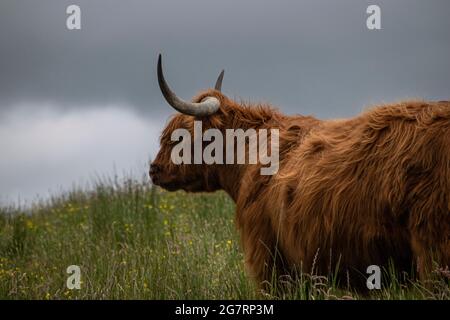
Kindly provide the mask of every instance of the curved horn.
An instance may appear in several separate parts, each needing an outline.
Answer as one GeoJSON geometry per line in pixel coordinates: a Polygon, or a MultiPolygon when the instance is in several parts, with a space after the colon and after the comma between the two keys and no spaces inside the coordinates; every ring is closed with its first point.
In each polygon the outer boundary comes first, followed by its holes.
{"type": "Polygon", "coordinates": [[[214,97],[206,97],[202,102],[198,103],[187,102],[177,97],[175,93],[171,90],[165,80],[162,69],[161,53],[158,58],[157,72],[158,78],[158,82],[162,93],[168,103],[175,109],[180,112],[184,114],[196,116],[206,116],[211,115],[218,111],[220,104],[219,100],[214,97]]]}
{"type": "Polygon", "coordinates": [[[222,83],[224,75],[224,70],[222,70],[218,77],[216,81],[215,87],[215,91],[216,90],[220,92],[221,92],[222,83]]]}

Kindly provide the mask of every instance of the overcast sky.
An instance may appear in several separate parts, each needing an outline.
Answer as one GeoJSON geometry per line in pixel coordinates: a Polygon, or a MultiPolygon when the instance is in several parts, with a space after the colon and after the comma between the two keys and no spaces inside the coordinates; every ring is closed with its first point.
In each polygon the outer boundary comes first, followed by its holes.
{"type": "Polygon", "coordinates": [[[200,90],[213,86],[219,70],[226,69],[223,92],[232,98],[269,102],[287,113],[311,114],[323,118],[356,116],[366,105],[411,98],[446,100],[450,99],[450,0],[400,0],[390,1],[333,0],[283,1],[241,0],[214,1],[208,0],[163,0],[159,1],[115,0],[78,1],[46,0],[1,0],[0,8],[0,202],[30,200],[37,194],[43,197],[56,190],[69,188],[72,184],[90,180],[93,175],[133,170],[138,176],[145,173],[147,160],[154,155],[158,147],[158,135],[172,111],[164,102],[156,82],[156,61],[158,53],[163,53],[167,80],[180,96],[189,99],[200,90]],[[374,3],[381,7],[381,30],[370,31],[366,27],[366,7],[374,3]],[[81,30],[66,30],[66,7],[75,3],[81,7],[81,30]]]}

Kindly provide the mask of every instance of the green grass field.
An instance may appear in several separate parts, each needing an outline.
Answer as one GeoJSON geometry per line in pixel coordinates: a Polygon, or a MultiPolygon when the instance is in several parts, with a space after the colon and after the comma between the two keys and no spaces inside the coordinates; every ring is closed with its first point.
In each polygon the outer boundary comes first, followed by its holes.
{"type": "Polygon", "coordinates": [[[111,181],[96,184],[93,191],[75,190],[53,198],[45,203],[36,204],[25,213],[16,208],[0,208],[0,299],[341,299],[450,299],[450,281],[438,280],[428,283],[410,282],[402,285],[395,279],[370,295],[360,296],[353,292],[335,288],[327,278],[311,275],[302,275],[295,282],[285,279],[287,289],[282,293],[274,288],[269,292],[261,292],[247,276],[244,270],[243,257],[234,223],[234,204],[225,193],[205,194],[168,193],[144,183],[128,180],[122,183],[111,181]],[[66,270],[69,265],[78,265],[81,269],[81,289],[68,290],[66,286],[67,275],[66,270]]]}

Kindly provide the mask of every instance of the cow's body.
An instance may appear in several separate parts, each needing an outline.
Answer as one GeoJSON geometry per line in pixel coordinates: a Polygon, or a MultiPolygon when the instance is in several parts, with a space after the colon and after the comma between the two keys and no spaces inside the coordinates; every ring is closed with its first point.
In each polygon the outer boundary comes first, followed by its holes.
{"type": "MultiPolygon", "coordinates": [[[[177,114],[169,123],[161,136],[161,148],[151,167],[150,174],[155,184],[170,190],[182,189],[190,192],[224,190],[236,201],[236,220],[240,233],[247,267],[259,283],[271,279],[275,270],[278,274],[291,273],[293,269],[325,275],[337,272],[353,278],[365,273],[369,265],[387,266],[390,259],[396,268],[408,272],[418,270],[420,276],[425,277],[432,267],[433,260],[442,267],[450,266],[450,103],[414,101],[376,107],[352,119],[323,121],[311,117],[286,116],[267,106],[238,103],[222,95],[220,90],[223,73],[219,76],[215,90],[206,91],[189,104],[176,97],[165,82],[159,59],[158,76],[161,89],[169,104],[184,114],[177,114]],[[182,127],[192,133],[194,120],[202,120],[203,130],[214,128],[224,133],[226,129],[279,129],[280,147],[279,172],[265,177],[260,174],[261,165],[224,165],[220,164],[176,165],[171,162],[171,132],[182,127]]],[[[350,279],[358,287],[362,282],[350,279]]]]}
{"type": "MultiPolygon", "coordinates": [[[[284,156],[277,175],[265,178],[259,177],[257,168],[247,168],[237,196],[237,219],[249,268],[260,281],[270,278],[271,264],[288,270],[293,266],[301,266],[303,271],[325,274],[333,273],[338,265],[339,272],[348,272],[355,277],[364,273],[369,265],[387,266],[389,258],[398,269],[410,272],[416,265],[422,274],[430,270],[432,259],[444,265],[450,264],[450,103],[405,102],[375,108],[349,120],[315,121],[309,118],[289,118],[287,130],[294,127],[298,135],[297,143],[289,145],[286,151],[281,143],[281,152],[284,156]],[[274,262],[272,258],[277,242],[280,262],[274,262]]],[[[292,136],[292,132],[282,131],[280,136],[292,136]]]]}

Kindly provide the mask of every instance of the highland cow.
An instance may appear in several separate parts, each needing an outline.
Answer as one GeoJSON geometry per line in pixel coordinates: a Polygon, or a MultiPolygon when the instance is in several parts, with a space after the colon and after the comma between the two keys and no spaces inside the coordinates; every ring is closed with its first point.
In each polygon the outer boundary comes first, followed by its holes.
{"type": "Polygon", "coordinates": [[[450,266],[450,102],[408,101],[374,107],[353,118],[334,120],[320,120],[310,116],[286,116],[268,105],[235,102],[221,93],[223,71],[214,88],[197,96],[192,103],[181,100],[169,88],[163,76],[160,55],[158,63],[158,81],[163,94],[170,105],[180,112],[171,119],[161,136],[161,148],[150,169],[150,175],[154,184],[171,191],[181,189],[191,192],[210,192],[224,189],[236,204],[236,223],[239,230],[247,268],[259,283],[270,280],[273,274],[287,274],[300,267],[302,271],[328,275],[334,266],[339,266],[339,273],[354,279],[364,275],[369,265],[387,266],[390,262],[399,270],[409,272],[417,269],[420,278],[425,278],[435,263],[443,267],[450,266]],[[203,130],[214,128],[223,131],[229,128],[279,129],[279,171],[274,175],[260,175],[261,164],[189,164],[175,165],[170,158],[172,145],[171,134],[176,128],[184,128],[192,132],[194,120],[202,120],[203,130]]]}

